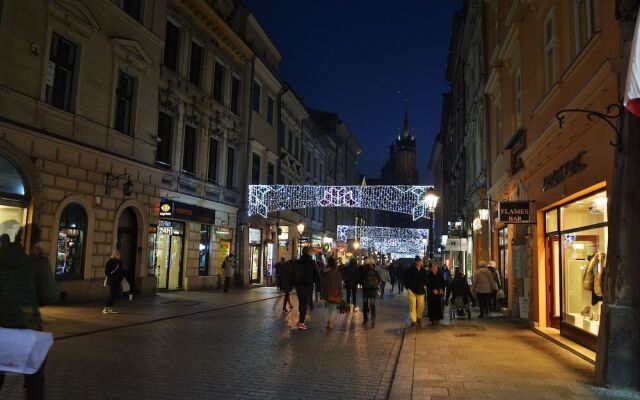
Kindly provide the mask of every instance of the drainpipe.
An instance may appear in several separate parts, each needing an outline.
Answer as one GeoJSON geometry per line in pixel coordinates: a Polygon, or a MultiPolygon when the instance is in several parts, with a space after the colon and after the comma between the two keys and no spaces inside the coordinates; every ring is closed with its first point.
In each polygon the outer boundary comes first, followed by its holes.
{"type": "MultiPolygon", "coordinates": [[[[281,177],[282,175],[281,171],[282,155],[283,157],[282,150],[282,137],[281,133],[282,121],[282,97],[285,93],[289,91],[289,86],[285,83],[277,95],[277,103],[276,107],[277,111],[277,126],[276,130],[277,138],[277,148],[276,152],[277,156],[277,169],[276,184],[283,184],[281,177]]],[[[278,229],[280,225],[280,212],[278,209],[277,214],[277,223],[276,228],[278,229]]],[[[275,245],[278,261],[280,258],[279,249],[279,245],[275,245]]],[[[277,229],[275,234],[278,235],[277,229]]]]}

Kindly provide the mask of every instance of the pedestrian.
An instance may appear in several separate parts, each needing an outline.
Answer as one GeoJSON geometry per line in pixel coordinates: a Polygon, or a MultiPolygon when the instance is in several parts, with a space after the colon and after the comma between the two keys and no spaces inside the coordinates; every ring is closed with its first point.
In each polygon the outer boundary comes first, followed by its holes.
{"type": "Polygon", "coordinates": [[[285,262],[285,258],[281,257],[279,262],[275,264],[274,269],[275,269],[276,283],[277,289],[280,289],[281,278],[280,276],[282,267],[284,266],[285,262]]]}
{"type": "Polygon", "coordinates": [[[334,258],[328,258],[328,268],[324,273],[322,277],[322,282],[321,286],[322,290],[322,297],[326,302],[328,310],[328,314],[326,328],[329,331],[333,329],[333,318],[336,312],[337,305],[341,303],[343,298],[341,289],[342,281],[340,273],[337,269],[337,264],[334,258]]]}
{"type": "Polygon", "coordinates": [[[120,293],[122,289],[122,283],[125,275],[124,266],[121,260],[121,252],[118,250],[114,250],[110,258],[105,265],[105,286],[109,288],[109,294],[107,301],[103,310],[103,314],[117,314],[117,312],[113,310],[113,306],[115,299],[120,293]]]}
{"type": "Polygon", "coordinates": [[[393,262],[390,262],[388,266],[388,270],[390,278],[390,293],[393,293],[393,289],[396,283],[397,277],[396,267],[395,266],[393,262]]]}
{"type": "Polygon", "coordinates": [[[500,280],[499,275],[496,269],[496,263],[493,261],[489,261],[487,264],[487,268],[491,273],[493,278],[497,285],[497,290],[493,291],[490,300],[490,311],[498,311],[498,301],[497,297],[499,289],[502,289],[500,280]]]}
{"type": "Polygon", "coordinates": [[[299,330],[306,330],[308,329],[305,323],[306,315],[313,289],[313,284],[320,280],[319,272],[315,262],[310,254],[310,247],[304,247],[302,255],[295,265],[293,273],[293,280],[298,298],[299,304],[299,321],[297,326],[299,330]]]}
{"type": "Polygon", "coordinates": [[[446,283],[441,271],[439,269],[435,263],[431,263],[430,271],[427,274],[426,287],[427,285],[427,303],[429,319],[432,324],[438,324],[441,319],[443,319],[443,300],[445,293],[446,283]]]}
{"type": "Polygon", "coordinates": [[[399,260],[396,264],[396,270],[398,286],[398,293],[402,293],[404,291],[405,285],[405,275],[406,271],[402,266],[399,260]]]}
{"type": "Polygon", "coordinates": [[[497,283],[493,278],[491,272],[487,269],[487,265],[486,261],[479,261],[477,270],[473,277],[472,289],[472,293],[477,296],[480,304],[480,318],[484,318],[489,316],[489,307],[490,301],[493,291],[497,291],[497,283]]]}
{"type": "Polygon", "coordinates": [[[360,271],[360,283],[362,286],[363,308],[363,325],[367,325],[369,313],[371,314],[371,328],[375,327],[376,315],[376,298],[379,288],[381,282],[381,278],[379,274],[376,270],[373,262],[371,258],[367,258],[360,271]]]}
{"type": "Polygon", "coordinates": [[[424,311],[425,304],[426,284],[426,274],[423,268],[423,261],[419,256],[415,256],[413,265],[404,272],[404,282],[403,282],[407,289],[410,315],[411,321],[411,326],[421,325],[421,317],[424,311]]]}
{"type": "Polygon", "coordinates": [[[382,265],[380,261],[378,261],[375,268],[379,275],[381,280],[380,285],[380,296],[382,300],[384,297],[386,283],[390,281],[390,276],[386,266],[382,265]]]}
{"type": "MultiPolygon", "coordinates": [[[[31,255],[26,255],[20,241],[23,231],[19,230],[13,243],[3,243],[0,254],[0,327],[7,328],[42,330],[42,321],[39,307],[57,302],[58,296],[58,288],[50,265],[45,253],[39,250],[37,244],[40,238],[40,229],[35,225],[30,225],[31,248],[35,250],[31,255]]],[[[27,399],[44,399],[44,374],[45,368],[43,363],[36,373],[23,376],[27,399]]],[[[0,391],[4,382],[4,373],[0,371],[0,391]]]]}
{"type": "Polygon", "coordinates": [[[345,269],[345,275],[344,282],[347,293],[347,303],[352,305],[354,309],[357,307],[356,297],[358,282],[358,268],[356,259],[351,259],[345,269]]]}
{"type": "MultiPolygon", "coordinates": [[[[314,284],[315,294],[315,301],[319,301],[321,298],[321,287],[322,279],[320,281],[314,284]]],[[[322,278],[323,273],[324,273],[325,269],[324,263],[321,261],[316,261],[316,267],[318,268],[319,274],[322,278]]]]}
{"type": "Polygon", "coordinates": [[[452,278],[452,275],[448,265],[446,265],[446,264],[442,266],[441,270],[443,277],[445,281],[446,286],[448,286],[452,278]]]}
{"type": "Polygon", "coordinates": [[[292,259],[287,262],[282,264],[278,271],[279,271],[279,285],[280,289],[285,295],[283,302],[283,314],[288,313],[293,307],[291,301],[290,294],[293,288],[293,275],[294,265],[292,259]],[[287,305],[289,305],[289,309],[287,309],[287,305]]]}
{"type": "MultiPolygon", "coordinates": [[[[451,281],[447,287],[445,302],[448,305],[450,300],[453,301],[458,297],[462,298],[463,304],[467,305],[472,296],[471,295],[471,291],[468,283],[461,272],[459,267],[454,268],[454,275],[451,281]]],[[[461,316],[465,314],[462,310],[458,310],[458,315],[461,316]]]]}
{"type": "Polygon", "coordinates": [[[235,269],[235,258],[234,254],[230,254],[225,257],[223,264],[223,270],[225,279],[224,284],[223,292],[229,292],[230,282],[234,275],[235,269]]]}

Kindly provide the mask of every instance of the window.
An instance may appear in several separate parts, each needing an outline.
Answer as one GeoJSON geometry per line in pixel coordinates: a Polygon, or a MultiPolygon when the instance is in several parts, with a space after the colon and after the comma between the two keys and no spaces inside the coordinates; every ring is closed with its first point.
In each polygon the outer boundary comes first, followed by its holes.
{"type": "Polygon", "coordinates": [[[179,28],[168,20],[166,23],[165,39],[164,58],[164,65],[172,70],[177,71],[178,67],[178,60],[179,38],[179,28]]]}
{"type": "Polygon", "coordinates": [[[230,106],[233,113],[238,114],[239,112],[239,102],[240,84],[240,80],[234,76],[233,78],[232,76],[231,97],[231,102],[230,106]]]}
{"type": "Polygon", "coordinates": [[[198,267],[199,276],[205,276],[209,274],[209,260],[210,238],[210,234],[211,226],[209,225],[201,224],[200,233],[199,256],[199,269],[198,267]]]}
{"type": "Polygon", "coordinates": [[[514,84],[515,96],[515,110],[516,128],[520,128],[522,123],[521,118],[522,109],[521,100],[521,73],[519,68],[515,74],[514,84]]]}
{"type": "Polygon", "coordinates": [[[271,125],[273,125],[274,119],[274,99],[270,96],[268,94],[267,99],[267,122],[271,125]]]}
{"type": "Polygon", "coordinates": [[[294,150],[294,154],[297,159],[301,158],[300,157],[299,152],[300,151],[299,146],[299,138],[297,135],[294,139],[295,141],[294,150]]]}
{"type": "Polygon", "coordinates": [[[142,20],[141,19],[141,0],[123,0],[122,3],[122,8],[125,12],[138,21],[142,20]]]}
{"type": "Polygon", "coordinates": [[[289,130],[288,133],[288,146],[287,148],[289,153],[292,154],[294,153],[292,151],[293,147],[293,137],[294,135],[292,130],[289,130]]]}
{"type": "Polygon", "coordinates": [[[285,147],[285,133],[287,129],[285,124],[282,122],[280,122],[279,127],[279,144],[281,147],[285,147]]]}
{"type": "Polygon", "coordinates": [[[196,86],[200,86],[201,75],[201,71],[203,52],[203,48],[195,42],[192,42],[191,47],[191,54],[189,74],[189,81],[196,86]]]}
{"type": "Polygon", "coordinates": [[[595,15],[594,0],[575,0],[576,38],[576,53],[579,53],[593,35],[595,31],[595,15]]]}
{"type": "Polygon", "coordinates": [[[173,117],[163,112],[159,112],[158,121],[157,136],[156,163],[165,166],[169,166],[171,163],[171,152],[173,121],[173,117]]]}
{"type": "Polygon", "coordinates": [[[234,176],[235,152],[234,148],[230,147],[228,147],[227,152],[227,161],[226,182],[226,186],[229,188],[233,188],[234,179],[233,178],[234,176]]]}
{"type": "Polygon", "coordinates": [[[131,122],[133,103],[134,79],[130,76],[120,71],[118,72],[118,81],[116,91],[116,100],[115,121],[114,125],[116,130],[126,134],[131,134],[131,122]]]}
{"type": "Polygon", "coordinates": [[[267,169],[267,184],[270,185],[274,184],[275,166],[272,162],[268,162],[267,169]]]}
{"type": "Polygon", "coordinates": [[[253,89],[252,106],[253,110],[257,113],[260,113],[261,90],[261,86],[255,80],[253,83],[253,89]]]}
{"type": "Polygon", "coordinates": [[[545,45],[544,50],[544,60],[545,82],[545,89],[548,91],[552,87],[556,80],[555,45],[555,41],[554,20],[553,13],[550,13],[545,21],[544,36],[544,41],[545,45]]]}
{"type": "Polygon", "coordinates": [[[71,203],[64,208],[61,214],[58,229],[56,264],[55,275],[57,279],[82,279],[83,275],[83,265],[84,251],[87,228],[87,216],[85,211],[81,205],[76,203],[71,203]]]}
{"type": "Polygon", "coordinates": [[[194,175],[195,174],[196,160],[197,147],[196,140],[196,130],[193,126],[185,125],[185,133],[183,153],[183,163],[182,168],[184,172],[194,175]]]}
{"type": "Polygon", "coordinates": [[[217,139],[213,138],[210,138],[209,143],[209,151],[208,174],[208,180],[214,182],[218,181],[217,173],[218,174],[217,168],[218,164],[218,147],[219,143],[217,139]]]}
{"type": "Polygon", "coordinates": [[[252,178],[251,182],[255,185],[260,183],[260,167],[261,159],[260,155],[253,153],[252,164],[252,178]]]}
{"type": "Polygon", "coordinates": [[[223,65],[216,61],[214,69],[214,92],[213,90],[214,99],[220,103],[223,103],[224,99],[225,69],[223,65]]]}
{"type": "Polygon", "coordinates": [[[66,111],[71,111],[74,86],[74,77],[77,49],[76,45],[72,43],[55,33],[53,33],[52,37],[50,53],[47,73],[46,96],[47,103],[66,111]]]}

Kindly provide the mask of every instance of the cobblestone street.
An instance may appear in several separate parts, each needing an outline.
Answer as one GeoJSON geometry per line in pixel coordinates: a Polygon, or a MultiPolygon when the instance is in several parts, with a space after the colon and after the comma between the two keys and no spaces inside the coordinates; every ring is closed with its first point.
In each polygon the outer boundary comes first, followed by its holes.
{"type": "MultiPolygon", "coordinates": [[[[282,300],[273,289],[264,288],[223,294],[219,292],[173,293],[138,299],[132,303],[121,301],[120,314],[103,317],[94,304],[50,307],[45,313],[49,328],[58,337],[46,363],[47,399],[209,399],[237,398],[296,399],[459,399],[578,400],[636,398],[624,394],[599,391],[589,384],[592,377],[592,364],[548,341],[520,324],[501,318],[450,322],[445,319],[443,325],[404,329],[406,296],[394,295],[378,301],[378,320],[375,328],[362,327],[362,312],[338,315],[334,331],[327,333],[324,328],[326,310],[320,302],[311,314],[308,332],[296,330],[297,312],[282,316],[282,300]]],[[[22,399],[22,377],[8,376],[0,399],[22,399]]]]}

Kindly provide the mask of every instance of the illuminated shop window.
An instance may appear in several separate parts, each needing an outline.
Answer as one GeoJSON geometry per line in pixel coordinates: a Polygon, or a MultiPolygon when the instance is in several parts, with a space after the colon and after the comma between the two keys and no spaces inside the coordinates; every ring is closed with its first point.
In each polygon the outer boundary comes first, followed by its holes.
{"type": "Polygon", "coordinates": [[[83,259],[87,227],[87,216],[85,211],[82,206],[76,203],[71,203],[65,207],[60,218],[57,242],[56,275],[56,279],[82,279],[83,273],[83,259]]]}

